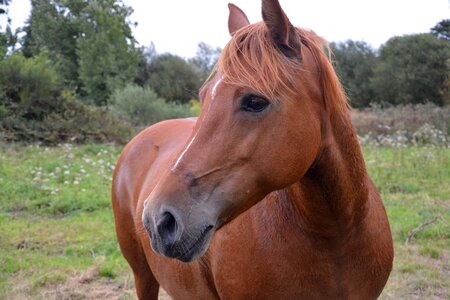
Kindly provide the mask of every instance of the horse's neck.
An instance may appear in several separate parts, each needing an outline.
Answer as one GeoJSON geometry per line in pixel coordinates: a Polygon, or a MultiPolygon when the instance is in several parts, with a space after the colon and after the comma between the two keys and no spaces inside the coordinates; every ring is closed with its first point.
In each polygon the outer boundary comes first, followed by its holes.
{"type": "Polygon", "coordinates": [[[328,123],[326,134],[322,147],[317,160],[297,186],[299,194],[297,198],[297,206],[307,227],[314,231],[320,229],[326,238],[335,237],[342,241],[343,235],[350,235],[363,219],[366,212],[366,203],[368,199],[368,177],[360,147],[349,117],[332,125],[328,123]]]}

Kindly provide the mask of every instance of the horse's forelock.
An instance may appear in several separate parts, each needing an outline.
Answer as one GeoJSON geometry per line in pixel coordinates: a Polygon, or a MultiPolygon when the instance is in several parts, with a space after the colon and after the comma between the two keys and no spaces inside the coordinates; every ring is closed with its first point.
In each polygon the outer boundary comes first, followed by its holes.
{"type": "MultiPolygon", "coordinates": [[[[271,100],[276,101],[285,98],[289,94],[298,94],[302,92],[297,85],[300,76],[304,78],[311,78],[312,74],[303,68],[301,60],[287,57],[275,47],[267,28],[263,21],[242,28],[235,32],[223,51],[217,65],[221,71],[224,81],[230,84],[242,86],[252,89],[271,100]]],[[[333,108],[334,113],[344,113],[348,106],[345,95],[328,57],[323,50],[328,47],[326,42],[312,31],[296,28],[295,32],[298,40],[303,46],[308,48],[316,64],[318,74],[325,103],[324,104],[333,108]]]]}

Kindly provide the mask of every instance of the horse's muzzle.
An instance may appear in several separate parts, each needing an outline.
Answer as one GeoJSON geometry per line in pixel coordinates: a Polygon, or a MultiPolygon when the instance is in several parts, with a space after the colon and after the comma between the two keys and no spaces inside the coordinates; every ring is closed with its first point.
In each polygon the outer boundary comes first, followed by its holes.
{"type": "Polygon", "coordinates": [[[155,216],[153,221],[147,209],[144,209],[142,220],[143,224],[149,235],[151,241],[151,245],[154,251],[167,257],[177,259],[184,262],[190,262],[202,256],[206,251],[214,231],[215,226],[211,224],[198,224],[192,228],[186,228],[182,218],[174,211],[167,210],[162,213],[155,216]]]}

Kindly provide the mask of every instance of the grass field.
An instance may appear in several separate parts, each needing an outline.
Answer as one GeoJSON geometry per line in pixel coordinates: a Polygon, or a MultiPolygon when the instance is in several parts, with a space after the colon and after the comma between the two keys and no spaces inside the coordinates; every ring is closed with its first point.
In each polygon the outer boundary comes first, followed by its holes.
{"type": "MultiPolygon", "coordinates": [[[[112,170],[122,147],[101,145],[46,147],[0,145],[0,299],[135,299],[133,282],[130,270],[122,257],[116,241],[112,214],[110,206],[110,187],[112,170]]],[[[364,151],[369,172],[382,195],[388,212],[395,243],[395,256],[394,269],[381,299],[450,299],[450,200],[450,149],[443,147],[416,147],[403,148],[365,147],[364,151]]]]}

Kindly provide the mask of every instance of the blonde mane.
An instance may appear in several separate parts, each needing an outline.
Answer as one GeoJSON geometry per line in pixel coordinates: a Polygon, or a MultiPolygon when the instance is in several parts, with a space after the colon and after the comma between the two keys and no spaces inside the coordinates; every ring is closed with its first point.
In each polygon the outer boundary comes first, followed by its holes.
{"type": "MultiPolygon", "coordinates": [[[[303,68],[301,60],[289,58],[276,48],[264,22],[259,22],[242,28],[235,32],[223,51],[217,65],[223,76],[224,81],[231,84],[247,87],[276,102],[288,94],[301,94],[302,92],[297,85],[299,78],[306,78],[315,76],[303,68]]],[[[296,37],[301,45],[309,49],[316,64],[322,91],[324,106],[335,114],[348,114],[348,102],[342,87],[330,62],[330,57],[325,54],[325,49],[330,53],[327,43],[313,32],[298,28],[295,28],[296,37]]]]}

